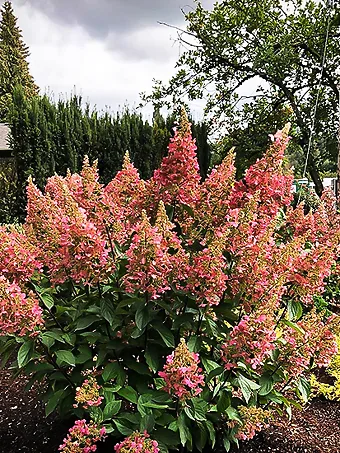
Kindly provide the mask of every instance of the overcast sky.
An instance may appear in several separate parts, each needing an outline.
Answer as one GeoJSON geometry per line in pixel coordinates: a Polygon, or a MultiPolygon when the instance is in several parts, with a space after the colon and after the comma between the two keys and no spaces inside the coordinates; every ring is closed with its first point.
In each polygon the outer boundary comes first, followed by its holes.
{"type": "MultiPolygon", "coordinates": [[[[174,66],[182,50],[176,41],[176,31],[157,23],[159,21],[178,26],[185,26],[181,8],[187,11],[194,6],[194,0],[12,0],[14,12],[18,19],[18,23],[23,32],[23,37],[31,51],[30,62],[31,72],[42,91],[52,92],[57,98],[60,93],[69,94],[74,89],[93,105],[103,108],[107,105],[114,110],[126,102],[131,105],[140,101],[139,92],[144,91],[150,92],[153,78],[167,81],[175,72],[174,66]]],[[[191,105],[199,117],[202,110],[202,103],[198,102],[191,105]]],[[[203,5],[208,8],[212,8],[213,0],[204,0],[203,5]]]]}

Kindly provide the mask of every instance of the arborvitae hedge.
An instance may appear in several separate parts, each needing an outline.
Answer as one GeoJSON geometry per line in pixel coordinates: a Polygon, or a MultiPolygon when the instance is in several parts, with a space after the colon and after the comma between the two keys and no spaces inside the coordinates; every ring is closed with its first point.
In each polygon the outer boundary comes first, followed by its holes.
{"type": "MultiPolygon", "coordinates": [[[[38,187],[43,188],[47,178],[55,173],[65,175],[68,168],[74,173],[80,170],[84,156],[88,155],[91,161],[98,159],[99,170],[102,182],[107,184],[121,167],[125,151],[129,151],[131,159],[139,170],[142,177],[146,179],[150,177],[167,151],[167,146],[174,122],[174,116],[164,117],[156,110],[151,124],[143,118],[141,114],[126,108],[121,112],[114,114],[106,112],[102,113],[83,105],[81,97],[73,96],[68,100],[60,100],[55,104],[46,96],[38,96],[27,99],[21,87],[14,89],[13,102],[10,112],[11,141],[17,174],[16,207],[11,213],[13,219],[23,220],[26,206],[25,191],[28,176],[32,175],[38,187]]],[[[206,125],[201,123],[193,123],[193,135],[197,138],[199,163],[202,179],[206,177],[210,162],[210,147],[207,140],[208,134],[206,125]]],[[[0,223],[5,220],[0,218],[0,223]]]]}

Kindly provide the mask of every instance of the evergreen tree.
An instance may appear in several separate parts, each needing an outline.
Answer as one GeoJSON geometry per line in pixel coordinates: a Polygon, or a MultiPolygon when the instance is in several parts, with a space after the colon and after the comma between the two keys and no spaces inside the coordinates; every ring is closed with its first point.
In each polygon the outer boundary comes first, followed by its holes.
{"type": "MultiPolygon", "coordinates": [[[[23,92],[22,87],[18,87],[14,90],[13,99],[13,103],[10,104],[10,113],[11,139],[10,141],[11,147],[14,151],[14,159],[17,175],[16,198],[16,205],[14,211],[12,212],[13,218],[23,220],[25,215],[26,197],[26,190],[27,180],[29,176],[34,176],[35,165],[34,158],[34,154],[32,149],[31,118],[30,112],[31,108],[23,92]]],[[[0,223],[4,221],[0,217],[0,223]]]]}
{"type": "Polygon", "coordinates": [[[14,15],[11,2],[6,1],[1,11],[0,36],[0,121],[6,121],[10,102],[12,98],[13,90],[16,85],[22,85],[26,97],[37,95],[38,89],[29,71],[29,65],[27,61],[29,54],[29,50],[22,38],[22,32],[17,25],[17,19],[14,15]]]}
{"type": "MultiPolygon", "coordinates": [[[[175,119],[174,115],[163,118],[159,112],[155,112],[152,125],[143,119],[142,115],[126,108],[115,114],[108,112],[101,113],[95,110],[90,111],[89,105],[83,108],[81,97],[74,96],[67,100],[60,100],[55,105],[46,95],[26,98],[23,86],[18,85],[14,90],[8,117],[11,130],[11,146],[13,150],[16,173],[16,186],[12,187],[14,207],[12,202],[11,213],[16,219],[23,220],[25,216],[27,178],[31,174],[38,187],[42,189],[48,177],[56,173],[64,176],[69,168],[73,172],[80,172],[85,154],[89,156],[91,163],[97,158],[101,183],[107,184],[121,168],[124,154],[128,150],[133,161],[142,178],[147,179],[151,177],[155,169],[159,167],[161,160],[167,153],[167,147],[175,119]]],[[[197,153],[203,179],[206,175],[206,171],[209,165],[210,153],[210,146],[207,141],[207,131],[204,123],[192,124],[198,147],[197,153]]],[[[0,210],[0,223],[9,217],[7,208],[0,210]]]]}

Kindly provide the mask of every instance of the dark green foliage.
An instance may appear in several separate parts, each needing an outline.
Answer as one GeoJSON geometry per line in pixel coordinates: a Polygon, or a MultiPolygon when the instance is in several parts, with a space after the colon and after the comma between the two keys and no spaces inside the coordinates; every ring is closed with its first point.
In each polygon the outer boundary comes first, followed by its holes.
{"type": "Polygon", "coordinates": [[[16,192],[17,178],[15,166],[13,159],[9,158],[0,158],[0,223],[9,223],[14,221],[12,214],[15,209],[16,203],[16,192]]]}
{"type": "MultiPolygon", "coordinates": [[[[56,103],[51,102],[48,96],[27,98],[22,87],[18,86],[14,91],[9,117],[11,130],[11,142],[18,178],[17,189],[15,195],[17,203],[12,213],[14,218],[24,219],[26,202],[25,191],[28,177],[32,175],[38,187],[43,188],[47,178],[55,173],[65,175],[68,169],[72,172],[78,172],[81,168],[84,157],[88,156],[92,163],[97,158],[101,182],[107,184],[121,168],[124,154],[129,151],[131,159],[144,179],[150,178],[166,153],[174,121],[174,116],[163,117],[159,111],[155,111],[152,124],[144,120],[141,114],[126,108],[121,112],[114,114],[106,112],[101,113],[83,105],[81,97],[73,96],[68,100],[60,100],[56,103]]],[[[205,124],[193,123],[193,136],[197,138],[198,150],[198,158],[202,178],[206,177],[210,162],[210,146],[208,142],[208,130],[205,124]]],[[[0,222],[4,221],[0,216],[0,222]]]]}
{"type": "Polygon", "coordinates": [[[18,83],[22,86],[27,97],[36,95],[38,90],[30,73],[27,58],[29,55],[29,51],[22,38],[22,33],[17,24],[17,19],[14,15],[11,2],[6,1],[3,6],[1,12],[0,35],[0,117],[1,121],[7,120],[8,110],[14,88],[18,83]]]}

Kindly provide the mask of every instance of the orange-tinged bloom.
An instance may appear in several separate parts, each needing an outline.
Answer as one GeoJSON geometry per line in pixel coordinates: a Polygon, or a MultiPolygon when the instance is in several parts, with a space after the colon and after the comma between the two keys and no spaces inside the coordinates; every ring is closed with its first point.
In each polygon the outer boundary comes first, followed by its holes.
{"type": "Polygon", "coordinates": [[[16,283],[11,283],[4,277],[0,275],[0,331],[2,335],[13,335],[22,336],[34,334],[37,328],[43,325],[42,311],[37,300],[32,293],[25,295],[16,283]]]}

